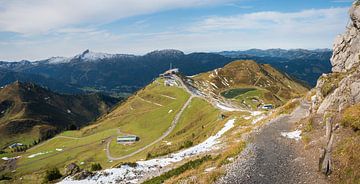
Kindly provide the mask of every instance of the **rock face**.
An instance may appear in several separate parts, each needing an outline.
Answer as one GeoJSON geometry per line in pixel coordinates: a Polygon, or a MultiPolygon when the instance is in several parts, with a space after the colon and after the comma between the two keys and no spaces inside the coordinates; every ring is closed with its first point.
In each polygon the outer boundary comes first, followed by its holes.
{"type": "Polygon", "coordinates": [[[331,60],[332,68],[332,73],[321,76],[317,83],[315,90],[316,94],[312,99],[313,103],[312,108],[313,113],[323,114],[326,112],[340,112],[349,106],[360,102],[360,29],[360,5],[359,1],[356,1],[351,8],[349,12],[351,21],[349,24],[345,33],[337,37],[335,41],[333,50],[334,50],[331,60]]]}
{"type": "Polygon", "coordinates": [[[338,36],[335,41],[333,51],[333,55],[331,59],[332,69],[332,73],[328,74],[323,74],[319,79],[315,91],[315,95],[311,97],[312,103],[311,112],[314,114],[319,114],[324,116],[323,120],[326,124],[326,136],[325,134],[326,142],[322,149],[320,158],[319,159],[319,169],[323,174],[328,175],[332,172],[332,149],[335,135],[333,133],[337,127],[332,125],[334,124],[333,119],[335,117],[345,109],[350,106],[355,104],[360,103],[360,1],[356,0],[349,11],[351,21],[347,27],[346,32],[343,34],[338,36]]]}

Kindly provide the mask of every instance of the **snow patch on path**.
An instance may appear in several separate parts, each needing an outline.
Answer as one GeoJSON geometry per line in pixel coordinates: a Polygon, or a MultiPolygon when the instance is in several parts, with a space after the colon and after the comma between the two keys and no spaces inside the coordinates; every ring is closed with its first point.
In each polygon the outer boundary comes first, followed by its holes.
{"type": "Polygon", "coordinates": [[[291,139],[295,139],[297,141],[301,139],[301,132],[302,134],[301,130],[296,130],[292,132],[281,132],[281,136],[291,139]]]}
{"type": "Polygon", "coordinates": [[[152,172],[158,173],[162,168],[190,157],[199,154],[207,152],[211,150],[216,149],[215,145],[219,143],[219,138],[225,133],[229,130],[234,127],[235,119],[229,119],[225,124],[223,128],[215,135],[210,137],[203,142],[195,146],[173,154],[167,155],[169,156],[149,160],[143,161],[138,161],[136,167],[131,167],[127,165],[123,165],[119,168],[105,169],[107,170],[97,172],[93,177],[82,180],[73,180],[69,177],[65,178],[64,180],[58,183],[65,184],[73,183],[82,184],[109,183],[116,181],[126,183],[137,183],[146,175],[152,172]]]}

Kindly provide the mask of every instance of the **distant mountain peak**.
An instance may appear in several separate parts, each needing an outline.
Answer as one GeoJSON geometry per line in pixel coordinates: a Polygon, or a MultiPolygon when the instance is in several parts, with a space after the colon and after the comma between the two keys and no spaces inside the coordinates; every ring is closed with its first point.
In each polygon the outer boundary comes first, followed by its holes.
{"type": "Polygon", "coordinates": [[[87,49],[81,54],[84,55],[85,55],[89,53],[90,51],[91,50],[87,49]]]}
{"type": "Polygon", "coordinates": [[[165,49],[161,50],[157,50],[150,52],[147,54],[145,55],[156,56],[181,56],[185,55],[184,52],[180,51],[181,50],[171,49],[165,49]]]}
{"type": "Polygon", "coordinates": [[[71,61],[71,58],[64,57],[60,57],[59,56],[55,57],[52,57],[47,60],[49,62],[47,63],[54,64],[63,63],[67,63],[71,61]]]}
{"type": "Polygon", "coordinates": [[[78,58],[84,61],[92,61],[101,60],[109,58],[112,58],[118,56],[115,54],[110,54],[98,52],[94,52],[89,50],[88,48],[87,50],[86,50],[80,54],[74,57],[77,58],[78,58]]]}

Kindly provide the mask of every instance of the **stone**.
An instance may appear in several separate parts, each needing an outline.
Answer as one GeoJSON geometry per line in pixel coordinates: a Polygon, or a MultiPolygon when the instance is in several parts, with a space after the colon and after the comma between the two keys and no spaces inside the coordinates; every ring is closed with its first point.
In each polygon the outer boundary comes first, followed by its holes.
{"type": "Polygon", "coordinates": [[[72,163],[70,164],[65,167],[65,176],[71,176],[76,174],[80,172],[81,171],[80,167],[76,164],[74,163],[72,163]]]}
{"type": "Polygon", "coordinates": [[[89,177],[94,175],[93,173],[87,170],[84,170],[74,175],[73,178],[75,180],[83,180],[89,177]]]}

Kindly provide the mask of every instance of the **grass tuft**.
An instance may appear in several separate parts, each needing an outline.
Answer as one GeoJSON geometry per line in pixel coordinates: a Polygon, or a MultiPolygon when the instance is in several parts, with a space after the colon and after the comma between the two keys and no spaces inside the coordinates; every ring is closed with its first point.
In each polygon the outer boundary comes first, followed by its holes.
{"type": "Polygon", "coordinates": [[[351,127],[354,131],[360,130],[360,115],[359,117],[360,111],[360,103],[355,105],[354,105],[350,107],[345,110],[342,117],[341,124],[346,127],[351,127]]]}
{"type": "Polygon", "coordinates": [[[356,184],[360,183],[360,159],[359,155],[360,151],[360,135],[356,135],[345,139],[338,143],[338,147],[335,151],[334,156],[335,177],[334,177],[337,183],[352,183],[356,184]]]}

